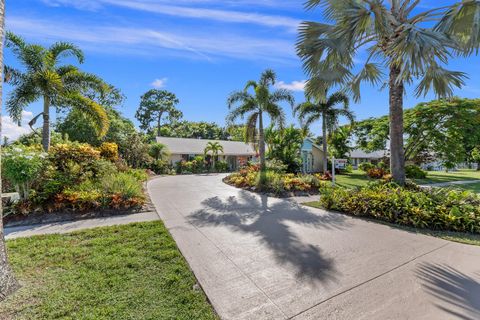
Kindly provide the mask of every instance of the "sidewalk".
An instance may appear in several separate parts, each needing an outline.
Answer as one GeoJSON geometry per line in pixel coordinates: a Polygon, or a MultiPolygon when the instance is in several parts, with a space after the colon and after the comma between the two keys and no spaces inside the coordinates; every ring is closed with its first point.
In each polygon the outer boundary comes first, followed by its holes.
{"type": "Polygon", "coordinates": [[[59,222],[15,227],[6,227],[4,230],[6,239],[13,239],[23,237],[28,237],[36,235],[49,234],[56,234],[67,233],[80,230],[101,227],[117,225],[121,225],[138,222],[146,222],[159,220],[159,216],[156,212],[153,211],[149,212],[145,212],[119,216],[115,216],[72,221],[59,222]]]}

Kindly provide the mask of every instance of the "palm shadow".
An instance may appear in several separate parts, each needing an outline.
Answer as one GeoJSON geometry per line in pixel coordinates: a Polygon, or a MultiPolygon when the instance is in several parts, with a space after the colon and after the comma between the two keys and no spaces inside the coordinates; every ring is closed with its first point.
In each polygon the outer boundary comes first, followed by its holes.
{"type": "Polygon", "coordinates": [[[480,282],[449,266],[424,263],[417,270],[417,277],[421,279],[423,286],[427,292],[442,302],[442,304],[436,304],[437,307],[457,319],[471,320],[480,319],[480,282]],[[451,310],[458,307],[462,312],[451,310]]]}
{"type": "Polygon", "coordinates": [[[297,234],[293,233],[288,225],[290,222],[318,229],[341,229],[347,226],[346,218],[342,215],[331,213],[316,215],[292,201],[277,201],[269,205],[269,197],[262,195],[255,195],[242,189],[238,195],[222,200],[218,197],[209,198],[202,202],[203,208],[195,212],[188,217],[190,223],[198,227],[207,226],[225,226],[236,232],[251,234],[261,239],[262,244],[264,244],[273,252],[276,262],[294,267],[296,278],[306,278],[313,281],[335,280],[335,267],[333,259],[323,255],[321,248],[302,241],[297,234]]]}

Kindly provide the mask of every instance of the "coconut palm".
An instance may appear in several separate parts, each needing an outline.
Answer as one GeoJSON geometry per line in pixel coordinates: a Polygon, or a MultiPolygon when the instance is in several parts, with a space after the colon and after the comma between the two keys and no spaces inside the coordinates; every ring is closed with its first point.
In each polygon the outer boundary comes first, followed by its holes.
{"type": "Polygon", "coordinates": [[[403,185],[405,181],[405,167],[403,137],[403,97],[406,84],[411,84],[418,79],[415,92],[417,96],[421,96],[432,90],[440,97],[452,96],[454,87],[460,87],[464,84],[465,74],[457,71],[450,71],[445,68],[452,54],[459,53],[467,55],[478,50],[480,37],[480,1],[466,0],[438,8],[430,8],[421,12],[420,1],[404,0],[357,0],[308,0],[306,4],[306,9],[323,8],[326,23],[314,22],[304,22],[301,27],[297,50],[311,79],[306,86],[307,92],[321,92],[333,85],[344,85],[356,100],[360,100],[360,84],[364,81],[389,88],[391,169],[394,181],[403,185]],[[355,58],[360,51],[368,54],[363,60],[361,68],[357,68],[355,58]],[[383,75],[388,75],[386,82],[383,75]]]}
{"type": "Polygon", "coordinates": [[[43,99],[43,112],[35,117],[31,123],[31,127],[39,117],[43,116],[42,141],[43,148],[48,151],[50,144],[50,107],[60,108],[69,107],[77,108],[86,114],[94,124],[99,137],[104,136],[108,130],[109,123],[107,114],[103,107],[84,95],[88,90],[103,91],[108,90],[108,86],[100,79],[94,75],[80,71],[75,65],[59,65],[61,58],[72,56],[82,63],[84,59],[82,51],[72,43],[58,42],[47,48],[34,44],[27,44],[24,39],[7,31],[6,40],[6,46],[11,49],[25,70],[23,71],[7,67],[7,81],[15,87],[7,99],[6,107],[11,117],[16,121],[20,122],[22,117],[22,111],[30,104],[40,99],[43,99]]]}
{"type": "Polygon", "coordinates": [[[249,81],[243,91],[238,91],[231,94],[228,99],[228,106],[231,110],[227,118],[227,122],[233,123],[238,117],[242,118],[247,117],[246,128],[246,142],[254,142],[256,129],[258,122],[258,144],[260,159],[260,165],[261,171],[265,171],[265,153],[264,118],[265,114],[270,116],[272,123],[276,123],[282,129],[285,122],[285,115],[279,103],[284,101],[289,103],[293,108],[294,102],[294,98],[290,90],[280,89],[271,92],[269,87],[275,85],[276,81],[276,73],[271,70],[267,70],[262,73],[259,81],[249,81]],[[249,92],[250,88],[254,92],[249,92]]]}
{"type": "MultiPolygon", "coordinates": [[[[3,220],[2,201],[0,201],[0,302],[4,300],[5,297],[13,292],[18,286],[16,281],[14,277],[8,261],[5,242],[4,237],[3,220]]],[[[4,27],[5,9],[5,0],[0,0],[0,71],[2,77],[0,83],[0,110],[2,105],[2,96],[3,80],[4,76],[3,71],[3,42],[5,31],[4,27]]],[[[1,180],[0,182],[0,199],[1,197],[1,180]]],[[[0,128],[1,126],[1,116],[0,118],[0,128]]]]}
{"type": "Polygon", "coordinates": [[[212,158],[212,167],[215,168],[215,162],[220,152],[224,153],[224,149],[222,145],[218,142],[208,142],[206,147],[205,148],[204,152],[206,156],[209,152],[211,152],[212,158]]]}
{"type": "Polygon", "coordinates": [[[328,157],[327,152],[328,148],[327,141],[327,132],[331,135],[338,126],[339,117],[346,117],[352,124],[354,120],[354,115],[349,109],[349,99],[343,92],[337,92],[328,97],[326,100],[317,98],[314,103],[310,100],[295,107],[294,112],[296,115],[297,113],[300,120],[304,126],[308,127],[313,123],[322,118],[322,133],[323,155],[323,170],[325,173],[328,169],[328,157]],[[342,108],[336,108],[337,104],[342,104],[342,108]]]}

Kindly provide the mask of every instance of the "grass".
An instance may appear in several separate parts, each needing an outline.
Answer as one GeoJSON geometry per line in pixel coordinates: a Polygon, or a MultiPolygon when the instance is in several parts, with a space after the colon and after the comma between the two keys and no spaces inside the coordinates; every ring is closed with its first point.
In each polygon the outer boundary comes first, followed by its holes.
{"type": "Polygon", "coordinates": [[[11,264],[23,288],[0,305],[0,319],[186,319],[218,319],[202,291],[195,288],[196,281],[187,264],[167,230],[161,222],[150,222],[95,229],[64,235],[49,235],[7,241],[11,264]]]}
{"type": "Polygon", "coordinates": [[[459,185],[454,186],[454,188],[458,189],[471,191],[473,192],[480,193],[480,182],[478,183],[474,183],[459,185]]]}
{"type": "MultiPolygon", "coordinates": [[[[421,234],[440,238],[451,241],[465,244],[474,245],[480,246],[480,234],[476,234],[459,232],[443,231],[439,231],[424,229],[420,229],[399,225],[378,220],[361,217],[353,217],[355,218],[362,219],[381,224],[386,225],[390,227],[421,234]]],[[[315,208],[324,209],[317,200],[313,202],[309,202],[303,203],[303,205],[315,208]]]]}
{"type": "Polygon", "coordinates": [[[456,181],[471,180],[480,180],[480,171],[465,169],[451,172],[439,171],[429,171],[426,179],[419,179],[415,180],[416,183],[421,184],[425,184],[440,183],[456,181]]]}
{"type": "Polygon", "coordinates": [[[353,170],[352,173],[344,174],[338,174],[335,176],[336,180],[336,185],[337,185],[348,188],[360,187],[365,185],[372,180],[368,178],[363,171],[359,170],[353,170]]]}

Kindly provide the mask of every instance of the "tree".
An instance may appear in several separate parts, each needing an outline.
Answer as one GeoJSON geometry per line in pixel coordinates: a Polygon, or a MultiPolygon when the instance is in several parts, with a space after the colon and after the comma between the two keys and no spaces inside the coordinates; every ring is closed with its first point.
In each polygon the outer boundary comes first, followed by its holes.
{"type": "Polygon", "coordinates": [[[123,103],[124,97],[118,89],[111,86],[109,90],[106,94],[100,94],[93,92],[88,94],[89,98],[104,106],[110,124],[107,132],[104,137],[97,137],[95,127],[87,116],[79,110],[74,109],[67,113],[65,117],[61,117],[57,122],[56,127],[56,131],[72,140],[90,144],[94,146],[100,146],[102,142],[113,142],[119,145],[123,144],[127,136],[136,132],[135,126],[132,121],[124,117],[116,108],[123,103]]]}
{"type": "Polygon", "coordinates": [[[304,138],[304,131],[301,129],[297,129],[292,125],[282,130],[278,130],[273,127],[275,126],[269,126],[265,131],[265,140],[268,147],[267,158],[270,160],[276,159],[281,161],[287,167],[287,171],[293,173],[300,171],[302,159],[300,153],[304,138]]]}
{"type": "Polygon", "coordinates": [[[313,122],[318,121],[321,117],[322,121],[322,133],[323,155],[323,170],[324,172],[328,171],[328,153],[327,132],[331,134],[338,125],[339,118],[342,116],[346,117],[353,123],[354,119],[354,115],[349,109],[349,101],[347,96],[340,92],[336,92],[329,97],[325,101],[317,98],[316,102],[307,101],[295,107],[294,113],[297,114],[301,122],[308,128],[313,122]],[[343,108],[334,108],[338,104],[343,104],[343,108]]]}
{"type": "Polygon", "coordinates": [[[165,159],[169,154],[168,150],[166,146],[160,143],[151,143],[149,147],[149,155],[157,161],[160,160],[165,159]]]}
{"type": "Polygon", "coordinates": [[[150,90],[141,97],[141,102],[135,116],[140,123],[140,128],[147,131],[147,130],[152,129],[151,124],[155,123],[156,126],[157,136],[161,136],[161,123],[163,115],[168,115],[169,122],[171,123],[183,117],[182,112],[175,107],[179,102],[176,96],[172,93],[165,90],[154,89],[150,90]]]}
{"type": "Polygon", "coordinates": [[[328,138],[328,142],[330,151],[329,151],[335,158],[340,159],[347,158],[352,149],[351,146],[351,139],[352,125],[345,125],[338,128],[331,133],[328,138]]]}
{"type": "Polygon", "coordinates": [[[217,156],[218,158],[219,153],[224,151],[223,146],[218,142],[208,142],[204,152],[206,156],[210,151],[212,155],[212,168],[215,168],[215,163],[217,156]]]}
{"type": "Polygon", "coordinates": [[[246,141],[250,142],[255,141],[255,131],[258,123],[258,140],[261,171],[265,171],[266,167],[265,162],[265,147],[264,124],[264,115],[267,114],[271,117],[272,122],[278,124],[282,130],[285,122],[285,115],[279,103],[283,101],[288,102],[293,108],[294,102],[294,97],[290,91],[283,89],[278,89],[270,93],[270,87],[276,84],[276,73],[271,70],[267,70],[262,73],[259,81],[248,81],[244,90],[233,92],[229,97],[227,102],[230,112],[227,118],[227,122],[232,123],[238,118],[243,118],[247,115],[246,130],[246,141]],[[253,93],[249,92],[249,88],[253,90],[253,93]]]}
{"type": "Polygon", "coordinates": [[[50,146],[50,107],[60,108],[72,107],[82,111],[94,125],[98,136],[104,136],[108,129],[108,117],[103,107],[86,96],[85,92],[92,90],[103,92],[108,90],[106,84],[95,75],[83,72],[73,65],[59,65],[60,59],[71,56],[76,57],[79,63],[83,63],[84,59],[83,52],[73,44],[64,42],[57,42],[48,48],[35,44],[28,44],[20,37],[8,32],[6,36],[6,44],[24,67],[25,71],[21,71],[7,66],[7,81],[15,87],[7,100],[6,107],[11,117],[20,123],[23,110],[30,104],[43,98],[43,112],[35,117],[30,123],[32,127],[39,117],[43,116],[42,145],[46,152],[50,146]]]}
{"type": "MultiPolygon", "coordinates": [[[[185,121],[180,121],[170,124],[163,125],[161,129],[161,136],[166,137],[189,138],[197,139],[216,140],[227,140],[229,136],[228,132],[223,128],[213,122],[210,123],[202,121],[200,122],[195,122],[189,121],[183,120],[185,121]]],[[[149,135],[154,138],[152,134],[149,135]]]]}
{"type": "Polygon", "coordinates": [[[403,136],[403,99],[405,85],[419,79],[415,92],[417,96],[421,96],[432,90],[440,97],[447,97],[453,95],[453,87],[462,87],[466,74],[444,68],[452,54],[458,53],[468,55],[479,48],[480,32],[478,25],[480,18],[480,2],[471,0],[460,1],[451,5],[429,9],[420,13],[420,1],[402,0],[387,1],[383,0],[361,0],[357,1],[343,0],[308,0],[305,8],[312,9],[323,5],[325,19],[331,23],[304,22],[301,27],[297,50],[304,63],[304,67],[311,77],[306,88],[307,92],[321,92],[333,85],[342,85],[351,92],[356,100],[360,100],[360,84],[365,81],[376,85],[384,83],[383,76],[388,73],[391,168],[393,179],[402,186],[405,182],[405,170],[403,136]],[[358,73],[354,73],[355,66],[354,59],[359,51],[369,53],[365,63],[358,73]]]}
{"type": "MultiPolygon", "coordinates": [[[[2,201],[0,201],[0,302],[4,300],[5,297],[12,293],[18,288],[18,284],[14,278],[13,273],[9,264],[7,254],[5,240],[4,236],[3,221],[2,201]]],[[[0,82],[0,109],[1,105],[4,74],[3,61],[3,43],[5,31],[5,1],[1,0],[0,3],[0,70],[2,78],[1,77],[2,82],[0,82]]],[[[1,187],[1,180],[0,183],[0,197],[2,192],[1,187]]],[[[1,122],[1,116],[0,119],[1,122]]],[[[0,154],[1,157],[1,151],[0,154]]]]}
{"type": "Polygon", "coordinates": [[[471,155],[472,159],[477,162],[477,171],[480,171],[480,146],[477,146],[472,150],[471,155]]]}

